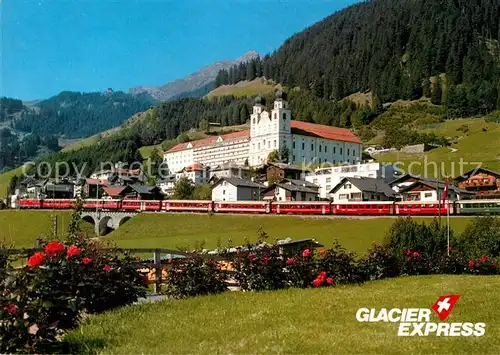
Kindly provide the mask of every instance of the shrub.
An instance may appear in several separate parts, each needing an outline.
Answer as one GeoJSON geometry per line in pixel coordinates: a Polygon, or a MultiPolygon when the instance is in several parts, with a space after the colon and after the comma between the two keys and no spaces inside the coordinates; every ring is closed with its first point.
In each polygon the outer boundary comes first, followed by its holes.
{"type": "Polygon", "coordinates": [[[82,239],[79,245],[68,245],[55,241],[46,244],[43,252],[37,252],[29,257],[27,266],[17,272],[10,274],[2,283],[2,295],[0,307],[1,317],[4,321],[0,323],[0,352],[29,352],[40,351],[42,347],[55,341],[62,331],[73,328],[77,325],[82,312],[96,313],[134,302],[141,296],[146,295],[139,272],[134,265],[134,261],[128,256],[121,258],[104,253],[97,244],[87,243],[82,239]]]}
{"type": "MultiPolygon", "coordinates": [[[[390,228],[386,238],[386,246],[392,250],[392,255],[401,261],[407,261],[408,256],[405,253],[407,249],[416,251],[427,258],[431,259],[446,252],[448,247],[447,242],[447,229],[445,224],[439,225],[438,219],[434,219],[429,225],[424,222],[419,224],[409,217],[404,217],[396,220],[390,228]]],[[[455,244],[453,235],[453,231],[450,231],[450,241],[455,244]]]]}
{"type": "Polygon", "coordinates": [[[467,267],[467,271],[472,274],[483,275],[492,275],[496,274],[500,272],[498,264],[493,260],[485,256],[478,259],[469,259],[467,267]]]}
{"type": "Polygon", "coordinates": [[[399,267],[398,259],[392,255],[391,250],[386,246],[378,245],[374,243],[368,255],[361,259],[359,263],[360,272],[364,280],[376,280],[398,276],[400,272],[399,267]]]}
{"type": "Polygon", "coordinates": [[[170,268],[167,273],[166,280],[166,289],[165,293],[171,297],[176,298],[183,298],[187,297],[220,293],[226,291],[227,287],[225,283],[225,274],[221,271],[217,262],[212,260],[204,260],[202,256],[198,254],[191,254],[185,258],[179,259],[174,259],[170,268]]]}
{"type": "Polygon", "coordinates": [[[310,287],[317,276],[317,266],[314,257],[314,252],[309,249],[306,249],[293,256],[288,256],[284,259],[287,282],[288,286],[304,288],[310,287]]]}
{"type": "Polygon", "coordinates": [[[496,217],[487,216],[485,217],[476,217],[470,222],[458,240],[458,247],[463,254],[470,258],[480,258],[485,255],[492,257],[500,257],[500,218],[496,217]]]}
{"type": "Polygon", "coordinates": [[[238,282],[243,290],[259,291],[270,290],[275,290],[283,288],[287,285],[285,272],[283,256],[280,255],[278,245],[265,245],[258,247],[251,245],[247,245],[248,252],[237,252],[233,262],[235,274],[235,278],[238,282]]]}
{"type": "Polygon", "coordinates": [[[335,284],[342,284],[361,283],[363,280],[359,269],[355,260],[355,253],[347,252],[345,248],[341,247],[338,241],[334,241],[332,248],[324,251],[320,251],[317,263],[318,276],[321,272],[325,272],[328,276],[333,278],[335,284]]]}
{"type": "Polygon", "coordinates": [[[404,257],[400,264],[400,271],[401,275],[424,275],[430,273],[429,265],[431,265],[430,258],[426,255],[419,251],[407,248],[404,253],[404,257]]]}
{"type": "Polygon", "coordinates": [[[450,256],[446,253],[442,253],[441,255],[436,255],[429,263],[429,272],[433,274],[463,274],[466,270],[466,260],[464,256],[460,252],[450,249],[450,256]]]}

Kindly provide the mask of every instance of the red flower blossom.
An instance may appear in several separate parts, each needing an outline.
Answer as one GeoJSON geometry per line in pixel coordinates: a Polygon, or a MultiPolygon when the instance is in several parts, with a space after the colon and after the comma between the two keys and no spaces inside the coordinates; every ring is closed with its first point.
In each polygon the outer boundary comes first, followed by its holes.
{"type": "Polygon", "coordinates": [[[68,258],[71,257],[75,256],[79,256],[81,252],[81,249],[74,245],[69,246],[66,253],[68,258]]]}
{"type": "Polygon", "coordinates": [[[407,261],[411,261],[413,259],[411,257],[407,257],[407,261]]]}
{"type": "Polygon", "coordinates": [[[52,241],[47,244],[44,249],[47,255],[52,256],[59,254],[63,252],[65,248],[64,244],[57,241],[52,241]]]}
{"type": "Polygon", "coordinates": [[[496,269],[498,267],[497,263],[493,262],[492,265],[492,267],[496,269]]]}
{"type": "Polygon", "coordinates": [[[263,263],[266,264],[267,264],[270,259],[268,256],[264,256],[262,259],[263,263]]]}
{"type": "Polygon", "coordinates": [[[93,260],[91,258],[85,257],[84,258],[83,257],[81,261],[82,263],[83,264],[88,264],[92,262],[93,260]]]}
{"type": "Polygon", "coordinates": [[[488,257],[485,256],[481,258],[481,262],[483,263],[489,260],[488,257]]]}
{"type": "Polygon", "coordinates": [[[468,263],[469,267],[469,268],[473,268],[475,265],[475,261],[476,260],[472,259],[471,260],[470,259],[468,263]]]}
{"type": "Polygon", "coordinates": [[[448,251],[452,251],[452,247],[448,247],[448,251]]]}
{"type": "Polygon", "coordinates": [[[324,272],[320,272],[318,276],[319,277],[323,278],[323,279],[327,276],[326,272],[322,271],[324,272]]]}
{"type": "Polygon", "coordinates": [[[108,272],[111,270],[111,266],[107,265],[106,264],[103,268],[103,271],[108,272]]]}
{"type": "Polygon", "coordinates": [[[433,266],[431,262],[429,265],[429,269],[432,269],[433,266]]]}
{"type": "Polygon", "coordinates": [[[320,256],[324,256],[326,254],[326,250],[323,250],[323,249],[319,251],[320,256]]]}
{"type": "Polygon", "coordinates": [[[46,255],[42,252],[35,252],[28,260],[28,265],[31,266],[38,266],[42,264],[44,260],[45,256],[46,255]]]}
{"type": "Polygon", "coordinates": [[[405,253],[407,256],[411,255],[411,251],[408,247],[405,251],[405,253]]]}
{"type": "Polygon", "coordinates": [[[4,310],[8,312],[8,313],[12,315],[16,313],[17,311],[17,305],[13,303],[9,304],[9,305],[4,307],[4,310]]]}
{"type": "Polygon", "coordinates": [[[413,254],[413,257],[419,257],[420,255],[420,253],[415,251],[413,254]]]}
{"type": "Polygon", "coordinates": [[[287,258],[286,263],[286,265],[290,265],[294,263],[294,258],[287,258]]]}
{"type": "Polygon", "coordinates": [[[318,287],[322,284],[323,280],[322,280],[318,278],[317,278],[311,283],[316,287],[318,287]]]}
{"type": "Polygon", "coordinates": [[[254,253],[252,253],[248,255],[248,259],[251,261],[255,259],[256,258],[256,254],[254,253]]]}
{"type": "Polygon", "coordinates": [[[302,254],[303,257],[308,257],[312,254],[311,253],[310,249],[305,249],[302,254]]]}
{"type": "Polygon", "coordinates": [[[332,285],[334,281],[333,278],[329,277],[326,279],[326,283],[329,285],[332,285]]]}

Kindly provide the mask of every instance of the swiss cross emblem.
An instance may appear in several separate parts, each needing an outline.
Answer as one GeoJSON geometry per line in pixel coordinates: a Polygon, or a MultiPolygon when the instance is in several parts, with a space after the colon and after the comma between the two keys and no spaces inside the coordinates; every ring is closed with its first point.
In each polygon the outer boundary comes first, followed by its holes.
{"type": "Polygon", "coordinates": [[[437,301],[432,307],[432,311],[433,309],[437,314],[440,320],[443,321],[448,317],[454,307],[455,303],[457,302],[460,297],[460,295],[448,295],[446,296],[440,296],[437,301]]]}

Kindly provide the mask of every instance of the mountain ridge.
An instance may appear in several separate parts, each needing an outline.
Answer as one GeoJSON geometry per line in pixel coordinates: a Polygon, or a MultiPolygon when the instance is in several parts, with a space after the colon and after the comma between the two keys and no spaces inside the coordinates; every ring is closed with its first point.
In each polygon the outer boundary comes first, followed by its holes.
{"type": "Polygon", "coordinates": [[[143,93],[147,93],[152,96],[155,100],[166,101],[180,96],[189,97],[190,92],[206,87],[211,90],[216,86],[211,87],[210,83],[214,82],[217,75],[220,70],[227,69],[235,65],[246,62],[259,57],[259,53],[253,50],[251,50],[236,59],[232,60],[231,59],[220,61],[210,64],[187,76],[159,86],[137,86],[129,89],[129,93],[136,95],[143,93]]]}

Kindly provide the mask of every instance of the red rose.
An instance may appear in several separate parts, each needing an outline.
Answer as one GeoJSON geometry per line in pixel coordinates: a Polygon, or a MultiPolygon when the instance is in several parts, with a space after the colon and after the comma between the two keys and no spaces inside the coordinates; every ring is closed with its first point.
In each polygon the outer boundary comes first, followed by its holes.
{"type": "Polygon", "coordinates": [[[322,283],[323,281],[320,279],[316,278],[312,283],[315,287],[319,287],[322,283]]]}
{"type": "Polygon", "coordinates": [[[420,255],[420,253],[418,252],[414,252],[413,255],[413,257],[419,257],[420,255]]]}
{"type": "Polygon", "coordinates": [[[332,285],[334,281],[333,278],[329,277],[326,279],[326,283],[329,285],[332,285]]]}
{"type": "Polygon", "coordinates": [[[407,257],[407,261],[411,261],[413,259],[411,257],[407,257]]]}
{"type": "Polygon", "coordinates": [[[294,263],[294,258],[287,258],[286,263],[286,265],[290,265],[294,263]]]}
{"type": "Polygon", "coordinates": [[[320,256],[324,256],[326,254],[326,250],[320,250],[319,252],[320,256]]]}
{"type": "Polygon", "coordinates": [[[326,272],[322,271],[324,272],[320,272],[319,277],[323,278],[323,280],[326,276],[327,275],[326,272]]]}
{"type": "Polygon", "coordinates": [[[311,253],[310,249],[305,249],[302,254],[303,257],[309,257],[311,253]]]}
{"type": "Polygon", "coordinates": [[[103,271],[108,272],[111,270],[111,266],[107,265],[106,264],[103,268],[103,271]]]}
{"type": "Polygon", "coordinates": [[[88,264],[92,262],[93,260],[91,258],[85,257],[84,258],[83,257],[81,261],[82,263],[83,264],[88,264]]]}
{"type": "Polygon", "coordinates": [[[431,262],[429,265],[429,269],[431,269],[433,266],[431,262]]]}
{"type": "Polygon", "coordinates": [[[481,258],[481,262],[483,263],[489,260],[488,257],[485,256],[481,258]]]}
{"type": "Polygon", "coordinates": [[[475,260],[473,259],[471,259],[471,261],[470,259],[468,263],[469,267],[469,268],[473,268],[475,264],[475,260]]]}
{"type": "Polygon", "coordinates": [[[44,260],[45,256],[46,255],[42,252],[35,252],[28,260],[28,265],[31,266],[38,266],[42,264],[44,260]]]}
{"type": "Polygon", "coordinates": [[[493,262],[492,265],[492,267],[496,269],[498,267],[497,263],[493,262]]]}
{"type": "Polygon", "coordinates": [[[17,311],[17,305],[12,303],[10,304],[9,305],[4,307],[4,310],[8,312],[9,314],[14,315],[17,311]]]}
{"type": "Polygon", "coordinates": [[[408,247],[405,252],[406,255],[410,255],[411,253],[411,251],[408,247]]]}
{"type": "Polygon", "coordinates": [[[448,251],[452,251],[452,247],[448,247],[448,251]]]}
{"type": "Polygon", "coordinates": [[[66,253],[68,258],[71,257],[75,256],[79,256],[81,252],[81,249],[74,245],[69,246],[66,253]]]}
{"type": "Polygon", "coordinates": [[[63,252],[65,248],[64,244],[57,241],[51,241],[53,242],[49,242],[45,247],[45,251],[47,255],[51,256],[59,254],[63,252]]]}
{"type": "Polygon", "coordinates": [[[264,256],[262,259],[263,263],[266,264],[267,264],[270,259],[268,256],[264,256]]]}
{"type": "Polygon", "coordinates": [[[251,261],[255,259],[256,258],[256,254],[254,253],[252,253],[248,255],[248,259],[251,261]]]}

